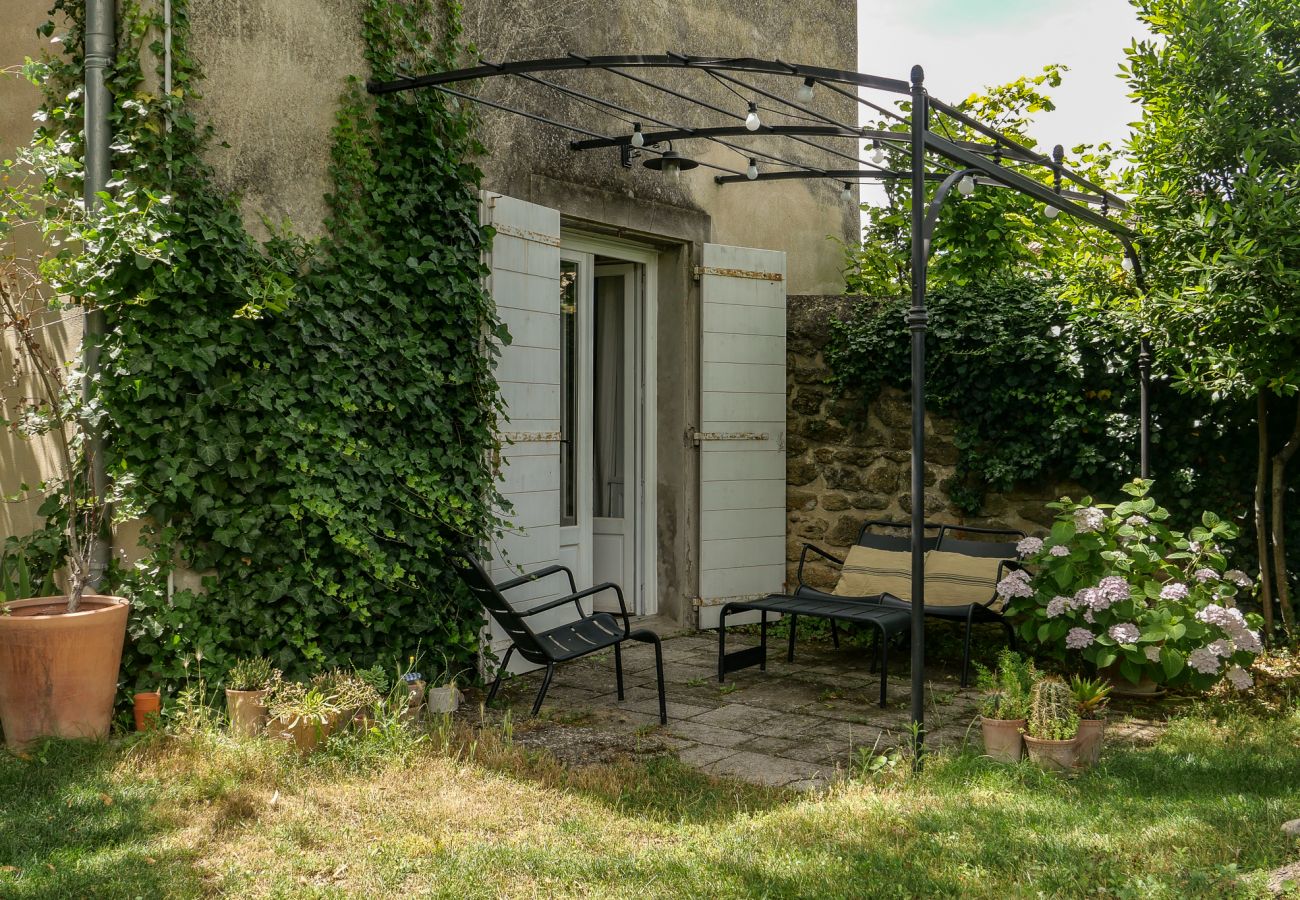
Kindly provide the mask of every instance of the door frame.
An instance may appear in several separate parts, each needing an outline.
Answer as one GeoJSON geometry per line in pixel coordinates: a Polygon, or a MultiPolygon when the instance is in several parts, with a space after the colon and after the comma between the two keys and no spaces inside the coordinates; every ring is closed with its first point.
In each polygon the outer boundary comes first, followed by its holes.
{"type": "Polygon", "coordinates": [[[632,612],[638,615],[655,615],[659,608],[657,581],[657,494],[656,459],[657,417],[658,251],[651,246],[582,232],[565,227],[561,225],[561,256],[567,253],[599,255],[640,266],[643,278],[639,295],[639,309],[635,317],[638,339],[635,386],[635,476],[633,480],[636,540],[634,564],[638,583],[630,593],[635,597],[632,612]]]}

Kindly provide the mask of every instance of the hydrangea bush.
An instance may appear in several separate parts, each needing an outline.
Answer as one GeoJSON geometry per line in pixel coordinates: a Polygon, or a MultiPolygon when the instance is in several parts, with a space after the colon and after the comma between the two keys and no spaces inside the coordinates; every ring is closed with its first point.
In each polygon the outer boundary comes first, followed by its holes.
{"type": "Polygon", "coordinates": [[[1237,527],[1205,511],[1201,525],[1186,533],[1171,530],[1166,524],[1170,514],[1149,496],[1151,481],[1135,480],[1122,488],[1132,498],[1117,505],[1094,504],[1090,497],[1077,504],[1066,498],[1048,507],[1059,511],[1048,539],[1026,538],[1017,546],[1025,568],[1012,571],[997,586],[1024,639],[1063,659],[1075,654],[1103,669],[1118,663],[1121,676],[1136,684],[1146,676],[1161,684],[1187,685],[1204,691],[1226,677],[1239,690],[1252,686],[1248,669],[1261,648],[1259,617],[1236,609],[1236,598],[1254,587],[1248,574],[1228,567],[1223,545],[1237,536],[1237,527]]]}

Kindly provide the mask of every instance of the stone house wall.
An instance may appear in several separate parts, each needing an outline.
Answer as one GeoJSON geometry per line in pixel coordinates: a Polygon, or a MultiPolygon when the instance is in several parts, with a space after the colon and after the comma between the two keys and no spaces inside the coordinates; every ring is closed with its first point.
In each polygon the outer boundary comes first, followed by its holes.
{"type": "MultiPolygon", "coordinates": [[[[787,335],[787,569],[787,584],[793,588],[802,545],[808,541],[842,558],[866,519],[906,522],[910,518],[911,406],[907,393],[891,387],[865,402],[861,395],[830,384],[830,371],[823,352],[831,337],[831,323],[849,313],[857,297],[791,295],[788,302],[787,335]]],[[[961,514],[950,502],[945,486],[954,475],[958,456],[953,421],[929,413],[926,419],[926,508],[929,521],[1018,529],[1030,534],[1044,534],[1052,519],[1044,504],[1065,494],[1078,496],[1083,492],[1076,486],[1047,484],[988,497],[978,515],[961,514]]],[[[817,586],[831,588],[839,575],[834,567],[811,556],[804,579],[817,586]]]]}

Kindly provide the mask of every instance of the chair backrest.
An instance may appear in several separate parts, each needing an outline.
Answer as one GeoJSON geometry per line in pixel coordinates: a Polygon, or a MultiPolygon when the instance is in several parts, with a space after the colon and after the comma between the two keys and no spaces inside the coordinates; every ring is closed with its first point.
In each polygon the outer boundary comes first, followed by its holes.
{"type": "Polygon", "coordinates": [[[519,615],[496,586],[478,559],[471,553],[463,551],[456,554],[458,573],[472,594],[510,637],[520,654],[530,662],[545,663],[549,659],[524,618],[519,615]]]}
{"type": "Polygon", "coordinates": [[[941,551],[957,553],[968,556],[1007,559],[1015,559],[1017,555],[1016,548],[1017,541],[1025,537],[1024,532],[1015,529],[999,528],[987,528],[963,525],[947,524],[941,526],[936,549],[941,551]],[[1004,540],[984,539],[999,536],[1004,540]],[[977,535],[973,538],[957,535],[977,535]],[[1016,538],[1009,541],[1005,538],[1016,538]]]}
{"type": "MultiPolygon", "coordinates": [[[[891,551],[909,551],[911,547],[911,525],[907,522],[896,522],[885,520],[868,520],[861,527],[857,541],[858,545],[875,549],[891,551]],[[885,530],[894,533],[880,533],[885,530]]],[[[944,525],[928,522],[924,524],[923,550],[928,551],[934,549],[939,540],[944,525]],[[935,532],[934,536],[929,535],[931,531],[935,532]]]]}

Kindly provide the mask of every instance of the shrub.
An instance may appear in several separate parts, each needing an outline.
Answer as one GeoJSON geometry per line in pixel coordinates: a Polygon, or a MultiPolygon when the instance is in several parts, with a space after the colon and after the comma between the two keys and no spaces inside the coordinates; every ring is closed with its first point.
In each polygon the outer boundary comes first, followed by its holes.
{"type": "Polygon", "coordinates": [[[1239,690],[1253,683],[1247,671],[1261,647],[1258,615],[1244,615],[1234,606],[1238,593],[1253,586],[1245,572],[1229,569],[1223,545],[1237,536],[1237,527],[1206,511],[1199,525],[1186,534],[1168,528],[1169,512],[1148,496],[1151,481],[1135,480],[1122,488],[1132,498],[1114,506],[1065,498],[1048,506],[1059,511],[1048,539],[1026,538],[1019,548],[1027,568],[1014,571],[997,586],[1024,639],[1062,660],[1076,654],[1101,669],[1117,664],[1123,677],[1137,684],[1145,675],[1160,683],[1207,689],[1226,676],[1239,690]]]}

